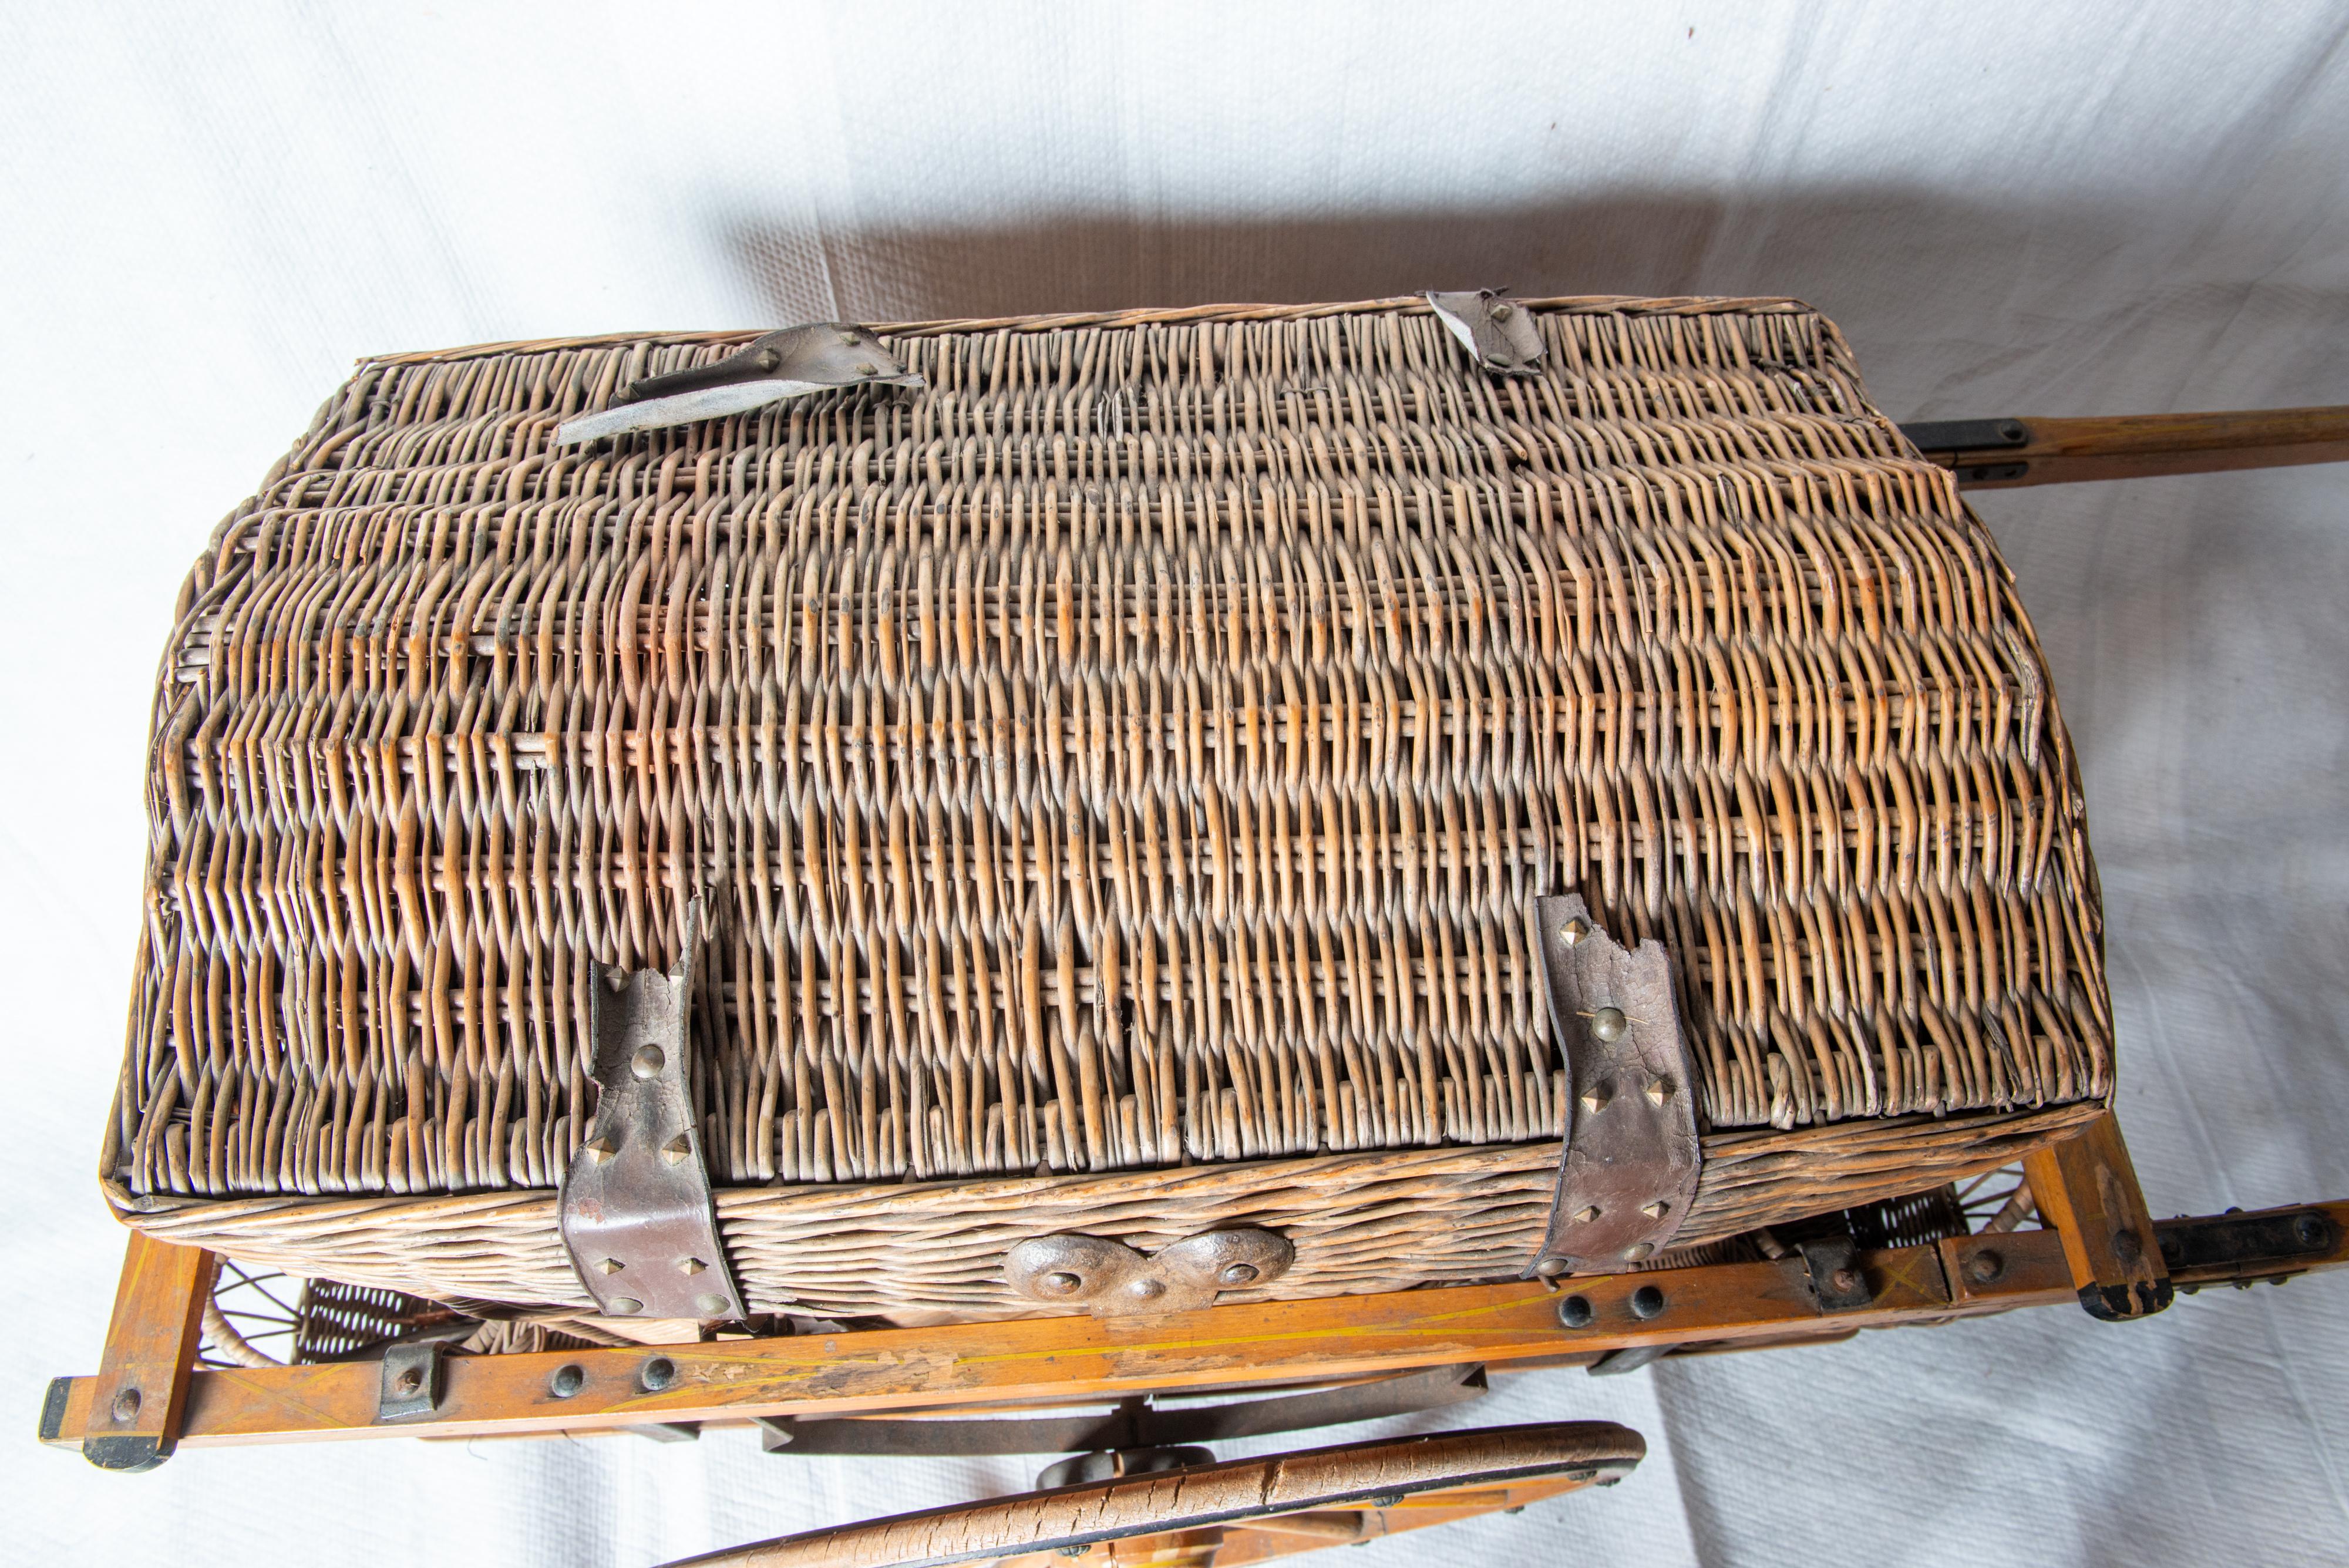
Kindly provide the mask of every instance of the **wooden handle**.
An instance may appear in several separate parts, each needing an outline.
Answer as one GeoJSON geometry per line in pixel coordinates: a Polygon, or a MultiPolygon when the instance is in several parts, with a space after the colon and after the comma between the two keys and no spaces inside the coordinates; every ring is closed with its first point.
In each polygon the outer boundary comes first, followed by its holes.
{"type": "Polygon", "coordinates": [[[2011,443],[1923,448],[1926,457],[1955,469],[1961,489],[1997,488],[2349,461],[2349,405],[2278,410],[2062,419],[2034,417],[1967,423],[1977,429],[2022,426],[2024,440],[2011,443]]]}

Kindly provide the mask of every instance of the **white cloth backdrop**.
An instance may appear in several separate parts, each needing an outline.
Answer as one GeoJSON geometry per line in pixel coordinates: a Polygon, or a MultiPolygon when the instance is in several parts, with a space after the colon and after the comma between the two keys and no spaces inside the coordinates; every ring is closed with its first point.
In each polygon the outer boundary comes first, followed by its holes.
{"type": "MultiPolygon", "coordinates": [[[[45,1378],[93,1368],[120,1244],[91,1178],[114,1073],[140,881],[142,742],[152,666],[184,566],[362,352],[556,334],[1234,300],[1338,299],[1494,284],[1526,292],[1797,294],[1839,320],[1895,417],[2095,413],[2349,402],[2349,14],[2337,4],[1625,5],[1615,7],[566,5],[86,6],[0,5],[0,887],[8,1126],[0,1144],[0,1406],[18,1422],[0,1469],[5,1537],[19,1561],[643,1563],[753,1536],[1019,1488],[1029,1464],[766,1459],[740,1433],[698,1442],[380,1443],[183,1453],[154,1476],[113,1479],[30,1441],[45,1378]]],[[[2163,1213],[2346,1194],[2349,730],[2349,468],[1996,493],[1982,500],[2041,630],[2081,755],[2106,893],[2125,1117],[2148,1197],[2163,1213]]],[[[2064,1308],[1817,1349],[1691,1361],[1620,1380],[1544,1373],[1506,1380],[1480,1419],[1605,1415],[1644,1430],[1652,1458],[1618,1490],[1371,1550],[1349,1563],[2339,1562],[2349,1527],[2349,1277],[2188,1300],[2149,1324],[2110,1328],[2064,1308]]]]}

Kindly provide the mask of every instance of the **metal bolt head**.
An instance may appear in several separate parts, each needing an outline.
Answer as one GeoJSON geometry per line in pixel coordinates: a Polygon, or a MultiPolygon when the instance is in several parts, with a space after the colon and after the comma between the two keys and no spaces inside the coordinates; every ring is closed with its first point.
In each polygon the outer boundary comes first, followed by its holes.
{"type": "Polygon", "coordinates": [[[110,1406],[112,1418],[119,1423],[126,1423],[137,1417],[143,1400],[140,1393],[136,1387],[124,1387],[117,1393],[110,1406]]]}
{"type": "Polygon", "coordinates": [[[618,1315],[632,1315],[641,1311],[643,1303],[634,1298],[625,1297],[615,1297],[607,1304],[608,1311],[618,1315]]]}
{"type": "Polygon", "coordinates": [[[1229,1287],[1242,1286],[1254,1282],[1258,1276],[1259,1271],[1255,1265],[1245,1262],[1235,1262],[1226,1266],[1218,1276],[1221,1283],[1229,1287]]]}
{"type": "Polygon", "coordinates": [[[583,1388],[586,1378],[584,1369],[576,1364],[566,1364],[556,1370],[550,1379],[549,1391],[556,1398],[568,1398],[574,1397],[583,1388]]]}
{"type": "Polygon", "coordinates": [[[2326,1245],[2328,1227],[2325,1220],[2320,1215],[2310,1213],[2299,1216],[2294,1220],[2293,1232],[2300,1244],[2313,1250],[2326,1245]]]}
{"type": "Polygon", "coordinates": [[[2026,433],[2024,426],[2020,421],[2002,421],[1999,427],[1999,433],[2002,439],[2012,441],[2019,441],[2024,439],[2026,433]]]}
{"type": "Polygon", "coordinates": [[[1079,1289],[1082,1282],[1081,1276],[1073,1272],[1061,1271],[1045,1273],[1038,1282],[1039,1287],[1056,1294],[1069,1294],[1079,1289]]]}
{"type": "Polygon", "coordinates": [[[705,1317],[714,1318],[725,1315],[731,1311],[731,1303],[724,1296],[713,1293],[704,1293],[696,1296],[694,1303],[698,1312],[705,1317]]]}
{"type": "Polygon", "coordinates": [[[631,1059],[631,1073],[638,1080],[649,1080],[659,1074],[666,1063],[665,1053],[659,1045],[648,1044],[640,1047],[631,1059]]]}
{"type": "Polygon", "coordinates": [[[1590,1032],[1599,1042],[1611,1044],[1620,1039],[1628,1030],[1629,1021],[1621,1010],[1612,1007],[1605,1007],[1598,1010],[1591,1017],[1590,1032]]]}
{"type": "Polygon", "coordinates": [[[2143,1250],[2142,1241],[2134,1230],[2127,1227],[2116,1228],[2112,1237],[2112,1247],[2116,1257],[2125,1264],[2133,1264],[2141,1257],[2143,1250]]]}
{"type": "Polygon", "coordinates": [[[666,1357],[655,1357],[647,1361],[639,1369],[639,1380],[643,1387],[649,1391],[659,1391],[670,1386],[675,1381],[676,1368],[673,1362],[666,1357]]]}
{"type": "Polygon", "coordinates": [[[1655,1318],[1665,1310],[1666,1299],[1664,1293],[1654,1284],[1641,1286],[1632,1293],[1630,1303],[1633,1315],[1644,1321],[1655,1318]]]}
{"type": "Polygon", "coordinates": [[[1561,1324],[1569,1328],[1585,1328],[1596,1320],[1595,1307],[1588,1297],[1578,1293],[1567,1296],[1560,1302],[1557,1310],[1561,1324]]]}
{"type": "Polygon", "coordinates": [[[2004,1261],[2002,1253],[1992,1249],[1983,1249],[1975,1252],[1967,1260],[1964,1269],[1966,1278],[1976,1284],[1987,1284],[1994,1282],[2002,1276],[2004,1271],[2004,1261]]]}

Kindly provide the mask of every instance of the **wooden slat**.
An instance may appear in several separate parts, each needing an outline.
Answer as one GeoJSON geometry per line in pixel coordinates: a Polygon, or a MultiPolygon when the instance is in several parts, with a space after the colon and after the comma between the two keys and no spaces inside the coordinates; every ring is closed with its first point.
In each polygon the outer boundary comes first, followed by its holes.
{"type": "Polygon", "coordinates": [[[2170,1305],[2173,1291],[2165,1268],[2154,1227],[2115,1117],[2107,1113],[2072,1137],[2025,1156],[2025,1173],[2044,1222],[2060,1234],[2081,1303],[2092,1315],[2106,1321],[2123,1321],[2152,1315],[2170,1305]]]}
{"type": "Polygon", "coordinates": [[[64,1429],[77,1434],[85,1458],[103,1469],[135,1472],[151,1469],[170,1456],[177,1440],[200,1337],[202,1309],[212,1290],[218,1260],[208,1251],[162,1243],[131,1232],[98,1372],[78,1412],[69,1407],[64,1429]]]}
{"type": "Polygon", "coordinates": [[[2261,410],[2086,418],[2023,418],[2031,438],[2021,446],[1929,453],[1934,461],[1959,469],[1961,487],[1970,490],[2179,474],[2349,461],[2349,405],[2261,410]],[[2011,477],[1989,478],[1965,471],[2006,468],[2020,463],[2023,472],[2011,477]]]}
{"type": "MultiPolygon", "coordinates": [[[[1630,1345],[1841,1335],[1856,1328],[2075,1299],[2060,1238],[2042,1231],[2006,1237],[2011,1258],[2000,1282],[1967,1303],[1952,1303],[1935,1248],[1917,1247],[1862,1254],[1877,1299],[1868,1310],[1821,1315],[1798,1261],[1735,1263],[1607,1276],[1228,1306],[1145,1317],[1072,1317],[628,1349],[450,1358],[442,1400],[432,1419],[377,1424],[378,1369],[370,1363],[204,1372],[193,1380],[181,1441],[207,1445],[378,1436],[474,1436],[786,1416],[917,1410],[1026,1399],[1071,1402],[1156,1390],[1249,1388],[1444,1365],[1585,1358],[1630,1345]],[[1595,1314],[1588,1328],[1566,1329],[1557,1309],[1569,1293],[1588,1297],[1595,1314]],[[674,1363],[675,1378],[658,1393],[643,1389],[638,1370],[656,1355],[674,1363]],[[548,1389],[555,1370],[569,1364],[585,1374],[579,1393],[559,1400],[548,1389]],[[1663,1293],[1662,1310],[1645,1319],[1633,1313],[1634,1293],[1649,1286],[1663,1293]]],[[[91,1378],[67,1388],[66,1432],[88,1400],[91,1378]]]]}

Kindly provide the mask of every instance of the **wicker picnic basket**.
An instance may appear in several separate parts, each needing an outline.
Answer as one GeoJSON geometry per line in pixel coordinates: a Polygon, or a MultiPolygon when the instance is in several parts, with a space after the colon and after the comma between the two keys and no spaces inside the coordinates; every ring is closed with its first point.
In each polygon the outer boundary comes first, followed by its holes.
{"type": "Polygon", "coordinates": [[[826,391],[719,418],[558,446],[560,422],[609,407],[633,381],[735,356],[750,334],[656,335],[512,344],[367,360],[199,558],[178,606],[153,711],[146,902],[125,1061],[101,1174],[121,1218],[160,1238],[357,1285],[554,1312],[593,1308],[558,1231],[557,1192],[596,1117],[591,1010],[600,975],[675,962],[690,909],[709,929],[693,1011],[692,1096],[722,1244],[755,1310],[920,1321],[1044,1311],[1006,1285],[1005,1253],[1026,1238],[1081,1232],[1151,1251],[1221,1225],[1265,1228],[1294,1246],[1288,1273],[1223,1299],[1349,1293],[1526,1273],[1551,1215],[1573,1101],[1534,952],[1533,900],[1572,891],[1606,931],[1670,951],[1703,1157],[1675,1250],[1987,1171],[2094,1115],[2113,1085],[2099,909],[2071,752],[2035,639],[1989,532],[1872,406],[1834,326],[1791,300],[1515,301],[1543,350],[1536,371],[1493,376],[1423,297],[1347,305],[1195,308],[871,327],[916,387],[826,391]]]}

